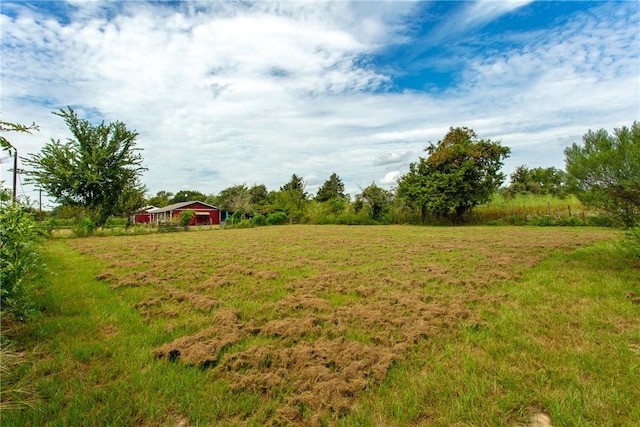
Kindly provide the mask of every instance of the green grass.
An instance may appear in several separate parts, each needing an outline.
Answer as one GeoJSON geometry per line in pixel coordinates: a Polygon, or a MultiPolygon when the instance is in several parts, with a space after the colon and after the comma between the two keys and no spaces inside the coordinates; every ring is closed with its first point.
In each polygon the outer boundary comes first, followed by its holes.
{"type": "Polygon", "coordinates": [[[411,425],[419,424],[448,426],[454,424],[479,425],[515,425],[536,412],[549,414],[554,425],[569,426],[594,425],[635,425],[640,418],[640,351],[640,308],[624,295],[640,288],[638,265],[633,266],[630,259],[621,258],[611,243],[607,242],[580,249],[570,254],[557,253],[528,272],[518,286],[508,283],[493,287],[491,291],[507,295],[507,303],[486,314],[482,323],[461,329],[458,334],[424,342],[414,350],[409,358],[393,368],[385,384],[367,394],[362,406],[341,421],[342,425],[411,425]]]}
{"type": "MultiPolygon", "coordinates": [[[[289,383],[269,389],[238,388],[223,371],[158,360],[151,354],[157,347],[210,326],[213,312],[194,310],[184,303],[164,302],[178,317],[144,317],[134,304],[162,292],[161,285],[111,289],[108,283],[94,278],[106,269],[123,278],[145,269],[143,265],[117,264],[130,261],[138,246],[157,247],[154,257],[186,270],[202,242],[219,245],[225,250],[194,265],[206,276],[223,270],[231,283],[204,292],[241,311],[242,320],[260,322],[307,313],[296,308],[282,312],[277,303],[287,296],[312,293],[329,304],[318,312],[320,329],[315,336],[300,335],[297,340],[316,340],[326,330],[349,341],[369,345],[389,326],[381,320],[358,318],[333,330],[327,313],[370,302],[379,304],[416,290],[430,304],[461,304],[468,316],[447,327],[435,329],[410,347],[391,365],[383,382],[372,382],[352,400],[347,413],[318,412],[300,402],[301,423],[316,422],[349,426],[374,425],[527,425],[534,413],[548,414],[555,426],[634,425],[640,417],[640,306],[627,297],[628,292],[640,293],[638,262],[620,252],[613,242],[619,235],[608,230],[468,227],[462,228],[293,226],[164,235],[93,238],[73,243],[79,250],[70,249],[70,240],[50,240],[43,254],[53,275],[35,298],[43,314],[38,319],[8,331],[11,339],[27,353],[27,361],[17,369],[16,376],[28,378],[40,397],[35,408],[1,412],[2,426],[81,425],[259,425],[284,422],[278,413],[298,391],[289,383]],[[374,284],[381,290],[371,296],[356,289],[374,284]],[[280,277],[260,278],[260,271],[279,270],[280,277]],[[492,277],[502,270],[510,272],[505,277],[492,277]]],[[[295,340],[282,343],[275,336],[247,336],[222,350],[219,358],[256,348],[293,347],[295,340]]],[[[194,283],[175,276],[172,287],[186,290],[194,283]]]]}
{"type": "Polygon", "coordinates": [[[548,195],[524,195],[520,194],[513,197],[507,197],[496,193],[489,202],[474,209],[470,217],[470,222],[479,224],[540,225],[598,225],[602,226],[611,225],[611,221],[601,217],[601,213],[584,205],[573,195],[564,198],[548,195]]]}

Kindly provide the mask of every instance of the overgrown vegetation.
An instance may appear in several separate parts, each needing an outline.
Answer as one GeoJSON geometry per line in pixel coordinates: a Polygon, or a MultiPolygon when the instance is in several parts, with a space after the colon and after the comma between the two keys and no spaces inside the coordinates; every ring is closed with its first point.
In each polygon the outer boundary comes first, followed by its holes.
{"type": "MultiPolygon", "coordinates": [[[[42,236],[42,230],[37,225],[27,206],[15,197],[15,182],[13,197],[0,181],[0,319],[15,318],[23,320],[31,314],[33,309],[29,291],[32,286],[35,278],[41,267],[37,245],[42,236]]],[[[4,121],[0,121],[0,132],[9,132],[30,133],[35,130],[39,130],[38,126],[34,123],[28,126],[4,121]]],[[[0,135],[0,148],[9,154],[17,157],[18,151],[5,136],[0,135]]]]}
{"type": "Polygon", "coordinates": [[[42,238],[42,231],[31,214],[25,211],[21,204],[8,201],[0,201],[0,312],[3,318],[9,316],[24,320],[32,313],[34,309],[30,294],[35,282],[35,278],[40,271],[42,264],[39,256],[38,245],[42,238]]]}
{"type": "Polygon", "coordinates": [[[584,135],[582,145],[575,143],[565,150],[566,164],[570,189],[580,198],[583,203],[603,209],[622,221],[626,226],[631,227],[640,223],[640,123],[634,122],[630,128],[624,127],[614,130],[613,134],[609,134],[606,130],[590,131],[584,135]]]}

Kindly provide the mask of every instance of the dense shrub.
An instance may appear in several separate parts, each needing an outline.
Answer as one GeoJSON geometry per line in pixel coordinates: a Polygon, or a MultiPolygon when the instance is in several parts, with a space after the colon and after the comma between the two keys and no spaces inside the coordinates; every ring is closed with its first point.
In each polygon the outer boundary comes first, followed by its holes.
{"type": "Polygon", "coordinates": [[[263,215],[259,213],[256,213],[253,218],[252,221],[255,226],[263,226],[267,225],[267,218],[263,215]]]}
{"type": "Polygon", "coordinates": [[[80,218],[76,221],[72,230],[73,234],[77,237],[83,237],[90,236],[94,233],[95,226],[92,220],[88,217],[80,218]]]}
{"type": "Polygon", "coordinates": [[[196,215],[194,211],[190,210],[186,210],[186,211],[181,212],[180,223],[181,226],[186,230],[189,225],[190,225],[192,220],[195,216],[196,215]]]}
{"type": "Polygon", "coordinates": [[[19,204],[6,203],[0,206],[0,305],[3,316],[7,314],[23,320],[33,312],[33,305],[29,296],[29,290],[34,284],[35,278],[42,266],[37,247],[38,242],[42,239],[42,231],[30,213],[25,212],[19,204]]]}
{"type": "Polygon", "coordinates": [[[276,213],[269,214],[266,219],[266,222],[270,225],[280,225],[285,223],[287,219],[287,214],[284,212],[274,212],[276,213]]]}
{"type": "Polygon", "coordinates": [[[586,220],[588,225],[600,227],[612,227],[621,226],[620,222],[616,220],[610,216],[597,215],[595,216],[589,216],[586,220]]]}

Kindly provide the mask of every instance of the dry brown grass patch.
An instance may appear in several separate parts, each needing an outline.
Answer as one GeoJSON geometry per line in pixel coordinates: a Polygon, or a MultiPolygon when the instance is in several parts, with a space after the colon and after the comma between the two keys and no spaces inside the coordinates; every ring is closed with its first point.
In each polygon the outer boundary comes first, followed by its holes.
{"type": "MultiPolygon", "coordinates": [[[[441,334],[452,334],[463,325],[482,325],[478,307],[486,312],[509,301],[489,288],[497,282],[514,281],[554,250],[565,250],[611,237],[600,231],[555,230],[544,234],[538,228],[447,228],[437,229],[413,227],[278,227],[224,232],[73,240],[72,246],[105,262],[112,267],[95,277],[122,293],[138,291],[127,287],[148,286],[151,292],[131,302],[146,319],[180,317],[181,324],[193,322],[210,326],[157,347],[153,354],[159,358],[213,369],[217,376],[228,379],[233,387],[259,391],[267,396],[284,393],[286,404],[279,413],[282,423],[299,422],[314,422],[323,413],[340,414],[352,406],[363,389],[383,381],[392,362],[400,359],[420,341],[441,334]],[[211,247],[211,255],[204,254],[202,247],[211,247]],[[180,246],[179,257],[174,248],[180,246]]],[[[174,325],[168,321],[165,330],[174,331],[174,325]]]]}

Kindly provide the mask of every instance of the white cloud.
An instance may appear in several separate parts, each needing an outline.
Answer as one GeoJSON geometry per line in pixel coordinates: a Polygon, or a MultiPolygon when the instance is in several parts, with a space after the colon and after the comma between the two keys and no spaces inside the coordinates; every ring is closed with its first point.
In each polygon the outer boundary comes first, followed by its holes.
{"type": "Polygon", "coordinates": [[[387,185],[389,185],[396,184],[398,180],[403,174],[402,172],[398,171],[393,171],[386,173],[384,177],[380,180],[380,184],[387,185]]]}
{"type": "MultiPolygon", "coordinates": [[[[182,3],[179,9],[125,1],[126,13],[114,11],[112,3],[76,2],[69,22],[59,21],[22,6],[16,19],[0,14],[2,45],[2,120],[41,124],[41,133],[16,137],[22,153],[35,152],[51,137],[65,139],[68,135],[61,120],[49,112],[70,104],[89,120],[121,120],[140,132],[139,140],[149,170],[143,179],[152,192],[189,188],[212,194],[237,183],[263,183],[275,191],[295,173],[306,178],[312,193],[335,171],[353,195],[376,179],[388,188],[429,143],[440,140],[451,126],[471,126],[482,137],[499,139],[514,150],[508,168],[521,164],[562,167],[562,147],[589,128],[628,126],[638,115],[638,33],[630,23],[637,22],[638,12],[618,17],[614,11],[625,4],[605,4],[591,14],[578,15],[564,27],[518,37],[531,39],[522,47],[512,47],[492,56],[465,57],[461,84],[437,95],[419,92],[389,93],[390,77],[365,59],[382,47],[408,40],[402,23],[410,21],[415,5],[409,3],[283,2],[260,2],[249,7],[227,2],[182,3]]],[[[526,3],[492,2],[468,7],[483,8],[481,21],[493,19],[526,3]]]]}
{"type": "Polygon", "coordinates": [[[506,14],[511,13],[533,2],[533,0],[480,0],[474,1],[463,2],[463,6],[455,13],[435,29],[431,36],[432,43],[444,38],[450,38],[469,31],[479,28],[492,21],[506,14]]]}

